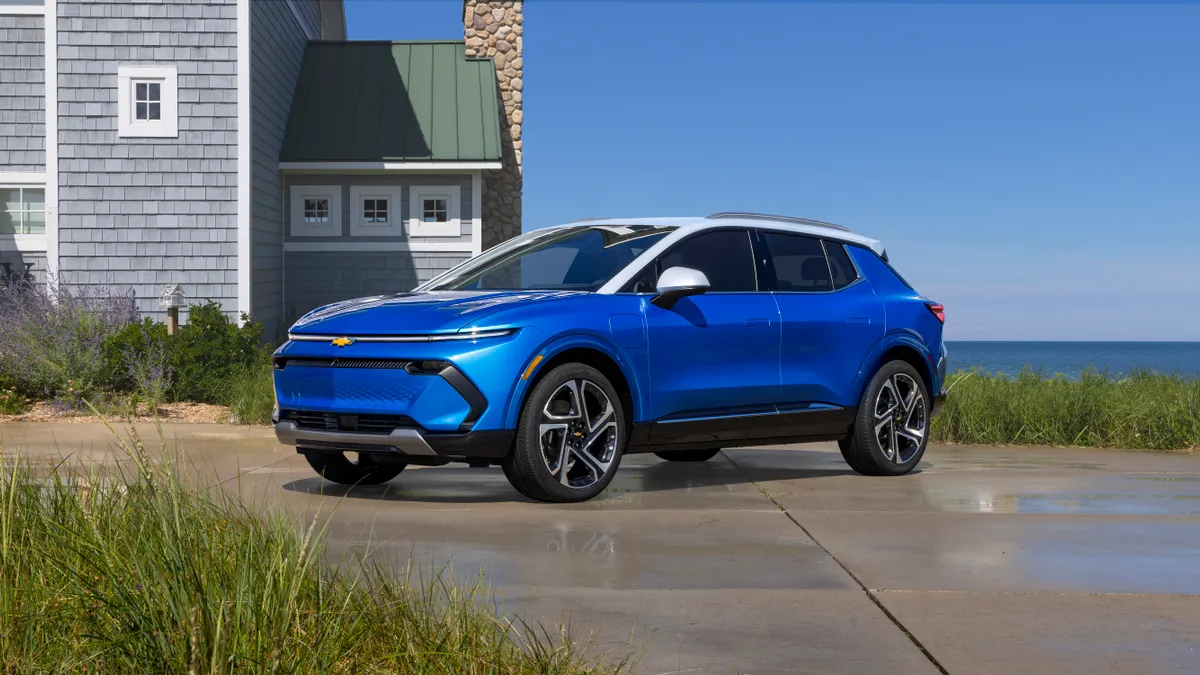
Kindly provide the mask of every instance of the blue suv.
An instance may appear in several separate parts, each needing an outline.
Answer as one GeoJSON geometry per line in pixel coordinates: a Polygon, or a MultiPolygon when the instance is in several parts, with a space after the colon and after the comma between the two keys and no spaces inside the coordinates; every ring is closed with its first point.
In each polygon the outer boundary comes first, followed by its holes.
{"type": "Polygon", "coordinates": [[[711,217],[589,221],[525,233],[409,292],[340,302],[314,310],[297,321],[274,356],[277,438],[296,447],[327,480],[348,484],[377,484],[391,480],[407,466],[464,462],[480,467],[499,464],[516,490],[535,500],[581,502],[604,491],[625,454],[651,452],[669,461],[704,462],[723,448],[836,439],[851,468],[866,475],[901,475],[918,465],[927,443],[930,420],[944,399],[943,307],[917,294],[891,267],[881,243],[829,223],[768,215],[723,213],[711,217]]]}

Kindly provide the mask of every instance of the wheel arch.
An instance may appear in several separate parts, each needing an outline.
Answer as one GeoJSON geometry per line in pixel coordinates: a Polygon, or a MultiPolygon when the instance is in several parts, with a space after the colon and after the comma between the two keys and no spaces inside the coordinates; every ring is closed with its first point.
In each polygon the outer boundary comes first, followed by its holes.
{"type": "Polygon", "coordinates": [[[639,413],[641,401],[639,384],[628,363],[615,348],[601,340],[589,336],[558,340],[537,352],[541,357],[529,378],[518,380],[506,412],[506,428],[516,428],[521,410],[529,394],[540,380],[554,368],[565,363],[574,362],[582,363],[597,369],[606,377],[617,391],[631,421],[640,417],[639,413]]]}
{"type": "Polygon", "coordinates": [[[936,382],[930,354],[920,340],[906,333],[898,333],[885,336],[875,351],[876,356],[869,361],[869,366],[861,371],[855,389],[856,401],[861,399],[864,389],[877,372],[887,363],[894,360],[904,361],[913,366],[920,375],[930,395],[934,396],[936,382]]]}

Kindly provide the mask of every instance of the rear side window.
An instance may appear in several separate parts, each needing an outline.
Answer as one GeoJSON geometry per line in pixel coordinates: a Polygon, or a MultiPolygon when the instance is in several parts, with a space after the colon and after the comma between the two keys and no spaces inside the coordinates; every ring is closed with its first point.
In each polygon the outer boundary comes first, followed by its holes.
{"type": "Polygon", "coordinates": [[[834,288],[839,289],[849,285],[858,279],[858,274],[842,244],[824,239],[824,245],[830,268],[832,273],[834,288]]]}
{"type": "Polygon", "coordinates": [[[709,292],[753,292],[757,290],[755,264],[748,230],[721,230],[702,233],[685,239],[663,255],[659,261],[658,270],[663,271],[676,266],[688,267],[704,272],[710,283],[709,292]]]}
{"type": "Polygon", "coordinates": [[[774,268],[777,282],[777,290],[784,292],[824,292],[832,289],[832,281],[830,271],[820,239],[805,236],[763,231],[762,236],[774,268]]]}

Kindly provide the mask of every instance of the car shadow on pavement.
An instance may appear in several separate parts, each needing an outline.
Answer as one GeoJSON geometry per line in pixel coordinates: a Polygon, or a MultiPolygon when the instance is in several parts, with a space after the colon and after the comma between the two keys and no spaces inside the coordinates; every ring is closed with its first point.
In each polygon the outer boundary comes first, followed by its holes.
{"type": "MultiPolygon", "coordinates": [[[[755,450],[753,456],[731,462],[726,452],[707,462],[691,463],[660,461],[652,455],[628,456],[607,490],[597,498],[602,500],[605,494],[632,494],[719,487],[804,479],[858,475],[847,467],[831,461],[829,453],[798,450],[755,450]]],[[[472,469],[460,466],[409,468],[391,482],[382,485],[350,486],[326,481],[317,476],[286,482],[281,487],[291,492],[341,498],[411,502],[446,503],[533,502],[513,490],[499,467],[472,469]]]]}

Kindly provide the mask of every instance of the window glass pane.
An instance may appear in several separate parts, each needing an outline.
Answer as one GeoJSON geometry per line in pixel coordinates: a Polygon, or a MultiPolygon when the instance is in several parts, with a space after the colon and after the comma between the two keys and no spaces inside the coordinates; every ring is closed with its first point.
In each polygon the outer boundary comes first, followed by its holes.
{"type": "Polygon", "coordinates": [[[572,290],[595,291],[669,232],[672,228],[644,226],[624,226],[620,227],[588,227],[556,232],[529,234],[526,242],[496,259],[486,259],[475,265],[469,265],[456,275],[430,288],[434,290],[572,290]]]}
{"type": "Polygon", "coordinates": [[[834,288],[842,288],[857,280],[858,275],[843,245],[839,243],[825,240],[824,243],[833,278],[834,288]]]}
{"type": "Polygon", "coordinates": [[[729,230],[699,234],[686,239],[664,254],[659,267],[663,271],[675,266],[689,267],[704,272],[710,283],[709,292],[756,292],[756,272],[748,232],[741,230],[729,230]]]}
{"type": "Polygon", "coordinates": [[[44,211],[45,204],[44,199],[44,189],[26,188],[22,190],[23,195],[24,209],[29,210],[37,210],[44,211]]]}
{"type": "Polygon", "coordinates": [[[161,102],[161,83],[149,83],[148,87],[149,89],[149,94],[148,99],[151,101],[161,102]]]}
{"type": "Polygon", "coordinates": [[[160,103],[150,103],[149,105],[148,120],[157,120],[161,119],[160,111],[161,105],[160,103]]]}
{"type": "Polygon", "coordinates": [[[148,120],[147,104],[143,102],[137,102],[135,110],[135,119],[142,120],[148,120]]]}
{"type": "Polygon", "coordinates": [[[329,221],[329,198],[304,198],[304,221],[307,223],[323,223],[329,221]]]}
{"type": "Polygon", "coordinates": [[[815,238],[763,231],[763,237],[774,265],[778,290],[785,292],[811,292],[828,291],[832,289],[830,272],[820,240],[815,238]]]}
{"type": "Polygon", "coordinates": [[[448,199],[444,198],[423,198],[423,222],[434,223],[448,222],[448,199]]]}
{"type": "Polygon", "coordinates": [[[147,83],[136,83],[135,88],[136,91],[135,96],[135,100],[140,101],[144,101],[148,99],[147,90],[147,83]]]}
{"type": "Polygon", "coordinates": [[[21,208],[21,190],[18,188],[0,188],[0,204],[2,204],[4,210],[17,210],[21,208]]]}
{"type": "Polygon", "coordinates": [[[44,211],[36,211],[34,212],[28,212],[24,214],[24,232],[27,234],[43,234],[45,231],[45,215],[44,211]]]}

